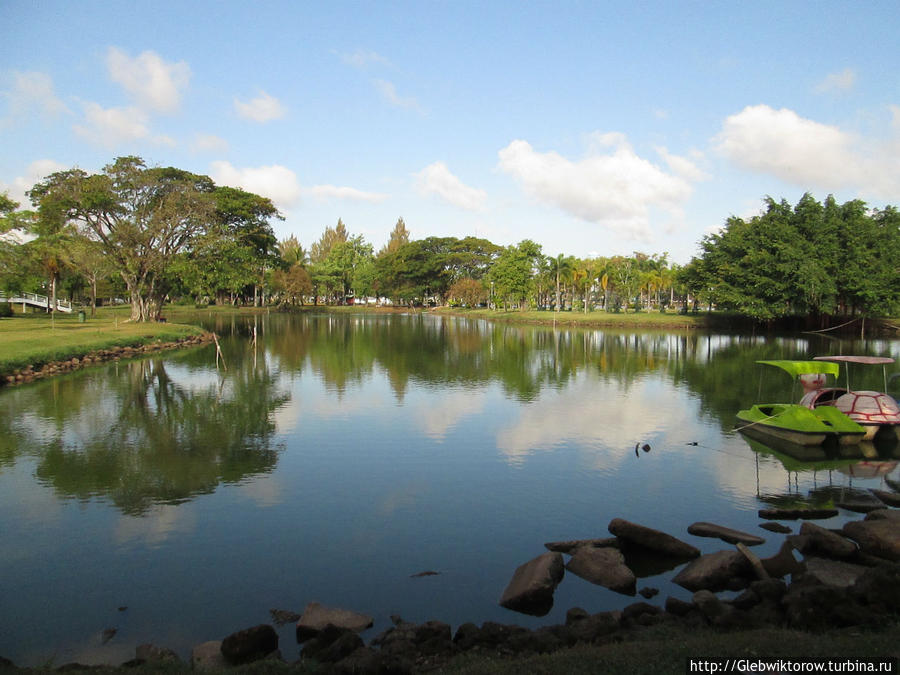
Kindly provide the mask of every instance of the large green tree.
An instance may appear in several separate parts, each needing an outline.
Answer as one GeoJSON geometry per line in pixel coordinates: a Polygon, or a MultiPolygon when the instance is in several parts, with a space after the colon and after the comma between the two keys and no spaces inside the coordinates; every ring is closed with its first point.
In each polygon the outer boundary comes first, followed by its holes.
{"type": "Polygon", "coordinates": [[[34,186],[29,194],[42,219],[56,218],[78,225],[85,236],[98,241],[104,253],[112,260],[130,295],[132,319],[142,321],[156,319],[169,288],[168,268],[180,253],[190,250],[200,237],[210,232],[216,225],[214,185],[210,178],[174,168],[148,168],[140,157],[119,157],[97,174],[90,175],[78,168],[52,174],[34,186]]]}
{"type": "Polygon", "coordinates": [[[516,304],[522,310],[526,309],[528,298],[534,290],[534,279],[536,271],[542,259],[541,246],[534,242],[526,239],[515,246],[509,246],[501,254],[492,267],[488,277],[492,285],[492,301],[494,305],[501,303],[505,308],[510,304],[516,304]]]}

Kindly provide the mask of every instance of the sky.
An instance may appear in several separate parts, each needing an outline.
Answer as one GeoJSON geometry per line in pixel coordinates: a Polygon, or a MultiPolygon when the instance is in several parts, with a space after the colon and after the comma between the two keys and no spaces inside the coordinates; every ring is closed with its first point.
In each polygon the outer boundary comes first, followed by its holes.
{"type": "Polygon", "coordinates": [[[307,248],[340,218],[352,235],[361,235],[378,251],[401,216],[414,240],[430,236],[483,237],[503,246],[532,238],[549,255],[600,256],[667,253],[669,261],[683,264],[699,253],[699,242],[733,216],[752,217],[768,196],[795,204],[806,191],[818,198],[861,199],[874,208],[900,204],[900,9],[895,1],[833,2],[829,0],[553,2],[521,1],[315,2],[4,0],[0,5],[0,190],[29,208],[25,190],[53,171],[76,167],[96,173],[119,156],[138,155],[150,166],[174,166],[271,198],[285,219],[272,223],[279,240],[294,234],[307,248]]]}

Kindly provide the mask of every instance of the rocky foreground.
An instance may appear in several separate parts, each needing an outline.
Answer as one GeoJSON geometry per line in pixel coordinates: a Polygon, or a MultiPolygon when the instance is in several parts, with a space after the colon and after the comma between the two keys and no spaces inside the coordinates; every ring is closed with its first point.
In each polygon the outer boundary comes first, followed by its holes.
{"type": "MultiPolygon", "coordinates": [[[[295,622],[301,662],[315,662],[327,673],[413,673],[435,669],[461,653],[504,656],[552,652],[578,644],[598,644],[627,640],[647,627],[667,622],[689,629],[711,628],[723,631],[774,628],[817,631],[854,626],[877,627],[896,623],[900,614],[900,511],[884,506],[870,509],[863,519],[846,523],[840,530],[825,529],[805,519],[797,533],[778,523],[762,523],[761,528],[788,533],[778,554],[761,560],[749,548],[764,541],[761,537],[708,523],[694,523],[687,531],[694,536],[717,538],[735,547],[704,555],[692,545],[662,532],[617,518],[609,523],[610,538],[546,543],[548,551],[517,568],[499,603],[517,611],[541,615],[552,607],[553,593],[567,572],[628,595],[636,594],[636,577],[627,564],[630,557],[651,554],[664,566],[681,567],[672,581],[693,593],[691,602],[669,597],[661,605],[638,601],[620,610],[591,614],[579,607],[568,610],[564,624],[531,629],[492,622],[463,624],[453,631],[450,625],[436,620],[417,625],[392,616],[393,625],[366,644],[358,634],[374,624],[371,616],[310,602],[302,614],[272,609],[273,623],[295,622]],[[726,589],[740,594],[725,600],[715,594],[726,589]]],[[[174,669],[221,670],[264,659],[282,659],[274,626],[264,623],[194,647],[189,665],[165,647],[141,645],[126,666],[170,662],[174,669]]],[[[801,511],[760,513],[760,517],[785,519],[832,515],[801,511]]],[[[639,593],[649,599],[655,595],[655,588],[642,588],[639,593]]],[[[887,493],[884,500],[900,504],[895,494],[887,493]]],[[[1,658],[0,669],[16,667],[1,658]]],[[[59,669],[73,669],[73,663],[59,669]]]]}

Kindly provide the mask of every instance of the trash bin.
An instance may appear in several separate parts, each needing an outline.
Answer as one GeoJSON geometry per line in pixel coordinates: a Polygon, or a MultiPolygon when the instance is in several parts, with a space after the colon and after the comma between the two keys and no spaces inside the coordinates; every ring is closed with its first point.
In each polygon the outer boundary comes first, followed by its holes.
{"type": "Polygon", "coordinates": [[[78,313],[78,320],[80,323],[84,323],[86,319],[86,316],[85,311],[81,310],[78,313]]]}

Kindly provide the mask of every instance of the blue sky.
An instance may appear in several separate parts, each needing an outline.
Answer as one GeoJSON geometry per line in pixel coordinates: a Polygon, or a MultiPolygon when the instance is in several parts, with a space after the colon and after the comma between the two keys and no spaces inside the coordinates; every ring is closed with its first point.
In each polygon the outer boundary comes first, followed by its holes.
{"type": "Polygon", "coordinates": [[[136,154],[152,165],[177,166],[272,198],[286,218],[274,225],[279,239],[294,234],[307,247],[339,219],[379,249],[400,216],[414,237],[478,235],[504,245],[533,238],[547,254],[596,255],[669,252],[670,259],[684,264],[696,253],[698,241],[732,215],[753,216],[766,194],[795,203],[805,191],[842,200],[861,198],[874,208],[900,204],[900,14],[896,2],[405,2],[126,2],[5,0],[0,6],[0,188],[17,200],[46,173],[75,166],[96,172],[118,155],[136,154]]]}

